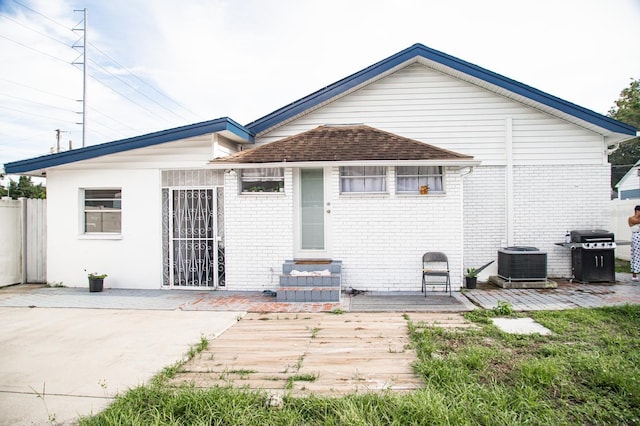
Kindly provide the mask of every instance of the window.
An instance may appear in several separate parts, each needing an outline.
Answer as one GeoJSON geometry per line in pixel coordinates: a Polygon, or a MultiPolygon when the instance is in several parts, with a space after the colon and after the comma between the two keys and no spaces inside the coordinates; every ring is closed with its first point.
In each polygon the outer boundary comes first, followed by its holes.
{"type": "Polygon", "coordinates": [[[284,168],[256,168],[254,169],[243,169],[241,172],[241,192],[248,193],[264,192],[271,193],[284,191],[284,168]]]}
{"type": "Polygon", "coordinates": [[[421,186],[427,186],[429,192],[443,192],[443,175],[441,166],[400,166],[396,168],[396,190],[398,193],[419,194],[421,186]]]}
{"type": "Polygon", "coordinates": [[[84,233],[121,233],[121,189],[84,189],[84,233]]]}
{"type": "Polygon", "coordinates": [[[387,166],[347,166],[345,167],[340,167],[341,193],[382,193],[386,192],[386,180],[387,166]]]}

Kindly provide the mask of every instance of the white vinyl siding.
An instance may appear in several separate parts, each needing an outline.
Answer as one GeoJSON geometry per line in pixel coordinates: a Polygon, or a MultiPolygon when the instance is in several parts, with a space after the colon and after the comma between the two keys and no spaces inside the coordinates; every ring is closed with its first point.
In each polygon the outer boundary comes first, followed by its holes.
{"type": "Polygon", "coordinates": [[[441,73],[420,64],[413,64],[296,119],[257,138],[256,145],[270,142],[306,131],[323,124],[346,124],[361,123],[436,146],[472,156],[486,165],[504,165],[506,160],[507,118],[512,120],[513,161],[515,165],[542,164],[603,164],[606,160],[601,136],[588,130],[469,83],[441,73]]]}

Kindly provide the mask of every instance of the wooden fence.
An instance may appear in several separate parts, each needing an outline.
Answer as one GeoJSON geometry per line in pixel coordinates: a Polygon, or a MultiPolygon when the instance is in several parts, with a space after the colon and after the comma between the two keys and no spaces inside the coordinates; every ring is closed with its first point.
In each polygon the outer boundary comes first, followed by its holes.
{"type": "Polygon", "coordinates": [[[0,200],[0,286],[4,286],[19,283],[46,283],[46,200],[36,199],[23,199],[15,200],[4,198],[0,200]]]}

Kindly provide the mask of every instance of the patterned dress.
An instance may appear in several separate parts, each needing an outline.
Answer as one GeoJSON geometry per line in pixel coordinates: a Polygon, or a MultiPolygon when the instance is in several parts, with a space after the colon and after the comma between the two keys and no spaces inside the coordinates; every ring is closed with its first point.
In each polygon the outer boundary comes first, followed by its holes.
{"type": "Polygon", "coordinates": [[[632,273],[640,273],[640,232],[632,232],[631,251],[631,258],[630,267],[632,273]]]}

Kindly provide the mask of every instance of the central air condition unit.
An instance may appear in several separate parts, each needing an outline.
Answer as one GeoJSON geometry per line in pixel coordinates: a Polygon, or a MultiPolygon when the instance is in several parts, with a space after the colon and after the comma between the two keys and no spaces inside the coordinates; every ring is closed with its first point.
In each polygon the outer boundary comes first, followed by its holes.
{"type": "Polygon", "coordinates": [[[547,279],[547,254],[534,247],[518,246],[514,246],[498,250],[498,276],[507,281],[534,281],[547,279]]]}

